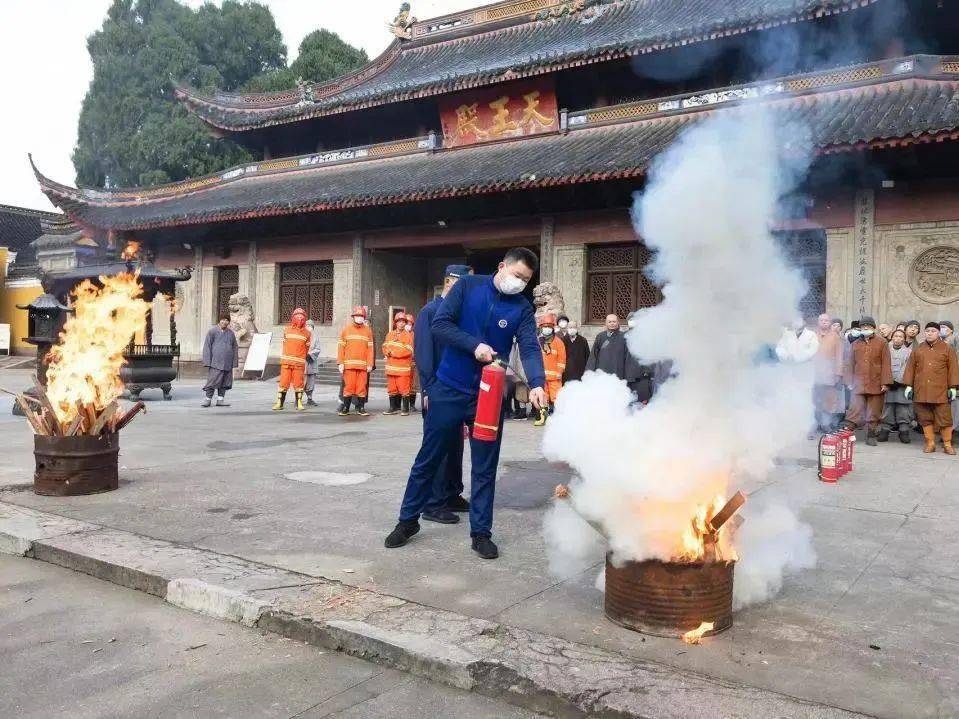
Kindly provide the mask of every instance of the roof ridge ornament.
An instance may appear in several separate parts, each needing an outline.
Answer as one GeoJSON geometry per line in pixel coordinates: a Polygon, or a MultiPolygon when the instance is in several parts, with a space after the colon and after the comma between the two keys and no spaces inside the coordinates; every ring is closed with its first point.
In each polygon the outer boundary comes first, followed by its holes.
{"type": "Polygon", "coordinates": [[[409,2],[403,2],[400,6],[399,11],[391,23],[388,24],[392,34],[401,39],[412,40],[412,25],[416,22],[416,18],[411,16],[411,7],[409,2]]]}

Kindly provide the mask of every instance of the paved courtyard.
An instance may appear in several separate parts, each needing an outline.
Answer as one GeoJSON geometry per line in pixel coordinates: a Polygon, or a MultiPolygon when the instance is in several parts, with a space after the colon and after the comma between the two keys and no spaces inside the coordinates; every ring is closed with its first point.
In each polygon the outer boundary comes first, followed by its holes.
{"type": "MultiPolygon", "coordinates": [[[[381,389],[370,403],[371,418],[336,417],[334,388],[318,388],[319,407],[303,413],[269,411],[274,383],[240,383],[228,408],[200,409],[200,381],[175,384],[173,402],[162,402],[159,392],[145,392],[149,412],[122,432],[120,488],[117,492],[78,498],[37,497],[28,489],[32,476],[31,436],[23,419],[10,416],[10,399],[0,399],[1,500],[115,528],[232,555],[409,599],[426,605],[533,630],[831,706],[883,717],[942,717],[959,715],[959,462],[942,454],[923,455],[919,443],[858,448],[856,471],[834,486],[816,481],[814,442],[802,442],[784,454],[774,475],[764,484],[742,487],[756,498],[776,496],[786,500],[814,528],[818,567],[788,578],[781,593],[768,603],[737,612],[733,629],[692,648],[676,640],[641,636],[606,621],[594,579],[602,563],[563,583],[548,574],[540,522],[555,484],[566,476],[545,464],[539,452],[540,431],[528,423],[510,422],[506,428],[494,530],[502,558],[486,563],[470,552],[467,525],[442,526],[428,523],[410,545],[396,551],[383,549],[383,538],[393,525],[409,467],[420,440],[420,418],[380,417],[386,403],[381,389]]],[[[26,371],[0,371],[0,386],[18,390],[29,382],[26,371]]]]}

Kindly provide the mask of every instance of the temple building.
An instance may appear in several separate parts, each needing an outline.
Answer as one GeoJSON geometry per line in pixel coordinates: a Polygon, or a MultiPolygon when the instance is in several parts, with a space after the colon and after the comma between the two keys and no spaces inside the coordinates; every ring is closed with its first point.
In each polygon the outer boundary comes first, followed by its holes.
{"type": "Polygon", "coordinates": [[[183,360],[197,359],[201,338],[233,292],[250,296],[260,332],[284,323],[296,305],[306,306],[317,323],[325,355],[335,354],[335,337],[353,305],[368,305],[377,337],[385,333],[391,306],[417,312],[438,290],[444,265],[464,261],[483,273],[493,270],[507,247],[525,244],[539,253],[542,263],[536,282],[550,280],[562,289],[569,314],[595,334],[607,313],[625,314],[659,301],[659,290],[642,273],[649,254],[630,226],[629,208],[652,160],[686,128],[714,113],[736,112],[751,102],[808,125],[817,158],[801,194],[775,227],[785,250],[810,281],[803,309],[811,317],[825,310],[848,321],[865,313],[889,320],[959,318],[959,55],[959,11],[954,3],[920,0],[509,0],[429,20],[397,19],[393,44],[366,67],[332,81],[269,94],[203,94],[181,85],[175,95],[217,135],[229,135],[262,159],[212,175],[156,187],[102,190],[68,187],[36,173],[43,190],[88,236],[104,246],[121,248],[131,238],[147,248],[160,267],[193,267],[192,279],[177,286],[177,322],[183,360]]]}

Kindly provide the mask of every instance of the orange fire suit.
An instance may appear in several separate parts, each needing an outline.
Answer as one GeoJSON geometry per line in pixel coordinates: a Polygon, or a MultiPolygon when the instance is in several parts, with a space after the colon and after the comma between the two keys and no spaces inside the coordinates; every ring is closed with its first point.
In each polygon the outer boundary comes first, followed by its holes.
{"type": "Polygon", "coordinates": [[[299,328],[289,324],[284,329],[282,351],[280,360],[281,368],[279,378],[279,390],[285,392],[292,386],[295,392],[303,391],[305,383],[306,358],[311,339],[311,332],[305,327],[299,328]]]}
{"type": "Polygon", "coordinates": [[[562,386],[562,377],[566,367],[566,350],[562,339],[554,334],[549,341],[541,340],[540,344],[544,365],[546,381],[544,388],[549,402],[554,403],[562,386]]]}
{"type": "Polygon", "coordinates": [[[340,335],[338,346],[337,362],[344,366],[343,377],[344,382],[343,397],[354,397],[365,398],[367,394],[367,368],[374,366],[374,344],[372,331],[368,325],[357,325],[352,322],[343,329],[340,335]]]}
{"type": "Polygon", "coordinates": [[[388,395],[410,396],[411,392],[413,353],[413,338],[411,332],[404,330],[394,330],[389,332],[382,346],[382,352],[386,359],[385,373],[387,378],[388,395]]]}

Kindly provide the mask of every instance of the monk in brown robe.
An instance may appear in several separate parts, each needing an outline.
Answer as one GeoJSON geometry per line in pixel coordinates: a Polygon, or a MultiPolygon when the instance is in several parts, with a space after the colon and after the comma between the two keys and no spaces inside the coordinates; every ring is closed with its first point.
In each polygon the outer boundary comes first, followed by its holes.
{"type": "Polygon", "coordinates": [[[844,399],[841,385],[843,377],[843,342],[841,337],[832,327],[832,321],[829,315],[824,313],[819,316],[817,329],[818,347],[814,360],[815,373],[813,394],[818,432],[827,432],[834,428],[836,417],[843,412],[844,399]]]}
{"type": "Polygon", "coordinates": [[[851,392],[850,406],[846,414],[846,426],[852,429],[865,425],[867,429],[866,444],[872,446],[877,444],[877,428],[884,408],[884,395],[893,382],[889,347],[884,338],[876,335],[876,321],[870,317],[863,317],[860,321],[861,337],[851,344],[845,368],[845,381],[851,392]]]}
{"type": "Polygon", "coordinates": [[[939,337],[939,323],[929,322],[925,329],[925,341],[915,345],[903,375],[903,382],[906,386],[906,398],[913,400],[917,420],[922,428],[926,441],[923,452],[930,453],[935,452],[935,438],[937,431],[941,436],[945,453],[955,456],[956,452],[952,445],[952,416],[950,402],[956,398],[959,385],[959,362],[955,351],[939,337]]]}

